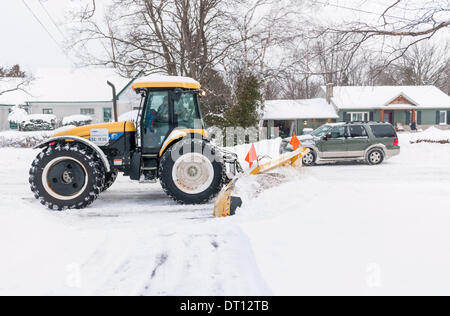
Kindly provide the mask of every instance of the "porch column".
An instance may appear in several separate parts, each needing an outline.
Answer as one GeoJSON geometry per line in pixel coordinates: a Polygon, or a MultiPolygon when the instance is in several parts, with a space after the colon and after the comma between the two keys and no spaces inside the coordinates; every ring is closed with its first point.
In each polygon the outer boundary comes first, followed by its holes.
{"type": "Polygon", "coordinates": [[[412,115],[411,122],[412,124],[416,123],[416,110],[414,109],[412,109],[412,115]]]}
{"type": "Polygon", "coordinates": [[[384,109],[382,109],[381,112],[381,122],[384,122],[385,121],[384,116],[384,109]]]}

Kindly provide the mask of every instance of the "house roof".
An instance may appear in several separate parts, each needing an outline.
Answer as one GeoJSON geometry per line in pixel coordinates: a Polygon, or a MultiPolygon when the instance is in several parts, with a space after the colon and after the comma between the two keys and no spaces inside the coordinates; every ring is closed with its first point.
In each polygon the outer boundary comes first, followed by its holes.
{"type": "Polygon", "coordinates": [[[293,100],[273,100],[265,102],[264,115],[263,120],[277,120],[300,119],[321,119],[338,118],[338,116],[333,105],[327,103],[325,99],[319,98],[315,99],[293,100]]]}
{"type": "MultiPolygon", "coordinates": [[[[115,84],[118,92],[127,86],[131,80],[120,76],[112,69],[102,68],[85,68],[75,69],[53,68],[41,69],[33,73],[34,79],[30,86],[26,88],[27,92],[21,91],[13,91],[0,96],[0,104],[9,104],[13,105],[20,104],[24,104],[28,102],[81,102],[88,101],[93,102],[112,101],[112,95],[111,88],[106,83],[108,80],[115,84]]],[[[0,80],[0,91],[4,90],[5,87],[13,85],[18,79],[12,80],[0,80]]]]}
{"type": "MultiPolygon", "coordinates": [[[[426,108],[432,109],[441,108],[450,108],[450,97],[435,86],[377,86],[373,87],[355,86],[350,86],[346,87],[334,87],[334,95],[332,99],[333,104],[339,109],[386,109],[393,108],[397,109],[426,108]],[[410,101],[414,105],[408,104],[390,104],[400,96],[410,101]]],[[[326,91],[326,87],[322,87],[323,91],[326,91]]]]}

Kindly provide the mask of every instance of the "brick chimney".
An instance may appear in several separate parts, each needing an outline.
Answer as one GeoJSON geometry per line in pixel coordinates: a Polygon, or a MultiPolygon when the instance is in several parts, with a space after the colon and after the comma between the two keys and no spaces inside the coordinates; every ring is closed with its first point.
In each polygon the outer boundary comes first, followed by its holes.
{"type": "Polygon", "coordinates": [[[328,83],[326,86],[326,100],[328,104],[331,104],[331,100],[334,96],[334,83],[328,83]]]}

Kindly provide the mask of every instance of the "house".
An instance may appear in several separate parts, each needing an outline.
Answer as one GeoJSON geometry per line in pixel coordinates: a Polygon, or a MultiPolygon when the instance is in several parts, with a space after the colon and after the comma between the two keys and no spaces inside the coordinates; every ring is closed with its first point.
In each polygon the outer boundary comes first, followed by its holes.
{"type": "Polygon", "coordinates": [[[335,122],[339,117],[333,105],[327,102],[325,98],[318,98],[314,99],[292,100],[271,100],[265,102],[263,117],[261,126],[268,128],[268,138],[273,138],[277,136],[288,137],[295,133],[299,135],[302,134],[305,128],[314,129],[328,122],[335,122]]]}
{"type": "Polygon", "coordinates": [[[434,86],[383,86],[367,87],[357,86],[335,87],[332,85],[327,85],[326,87],[322,87],[319,96],[326,98],[328,103],[332,104],[339,117],[338,122],[351,121],[381,121],[388,122],[400,129],[409,130],[412,124],[417,125],[417,128],[426,128],[432,126],[436,126],[442,129],[450,129],[450,96],[434,86]]]}
{"type": "MultiPolygon", "coordinates": [[[[113,69],[97,68],[82,68],[80,69],[41,69],[33,74],[35,79],[25,91],[19,90],[0,95],[0,104],[7,108],[17,105],[27,108],[28,114],[54,114],[60,122],[64,117],[80,114],[91,116],[94,124],[113,121],[112,88],[106,84],[108,80],[116,86],[117,91],[119,115],[131,111],[139,106],[139,97],[130,88],[133,80],[119,76],[113,69]]],[[[6,110],[0,110],[1,128],[4,129],[8,127],[7,120],[6,110]]]]}

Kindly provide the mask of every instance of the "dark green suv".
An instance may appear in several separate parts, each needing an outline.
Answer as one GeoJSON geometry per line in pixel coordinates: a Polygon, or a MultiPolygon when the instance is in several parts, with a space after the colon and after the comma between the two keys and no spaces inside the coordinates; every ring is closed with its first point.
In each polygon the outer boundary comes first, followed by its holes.
{"type": "MultiPolygon", "coordinates": [[[[299,137],[303,147],[310,148],[310,153],[303,158],[304,165],[309,166],[322,162],[351,161],[365,161],[371,165],[377,165],[390,158],[400,153],[399,141],[395,130],[392,125],[388,123],[366,122],[354,122],[350,123],[343,123],[327,124],[322,126],[316,130],[310,135],[306,135],[299,137]]],[[[292,146],[289,144],[291,139],[284,139],[281,145],[280,152],[293,151],[292,146]]]]}

